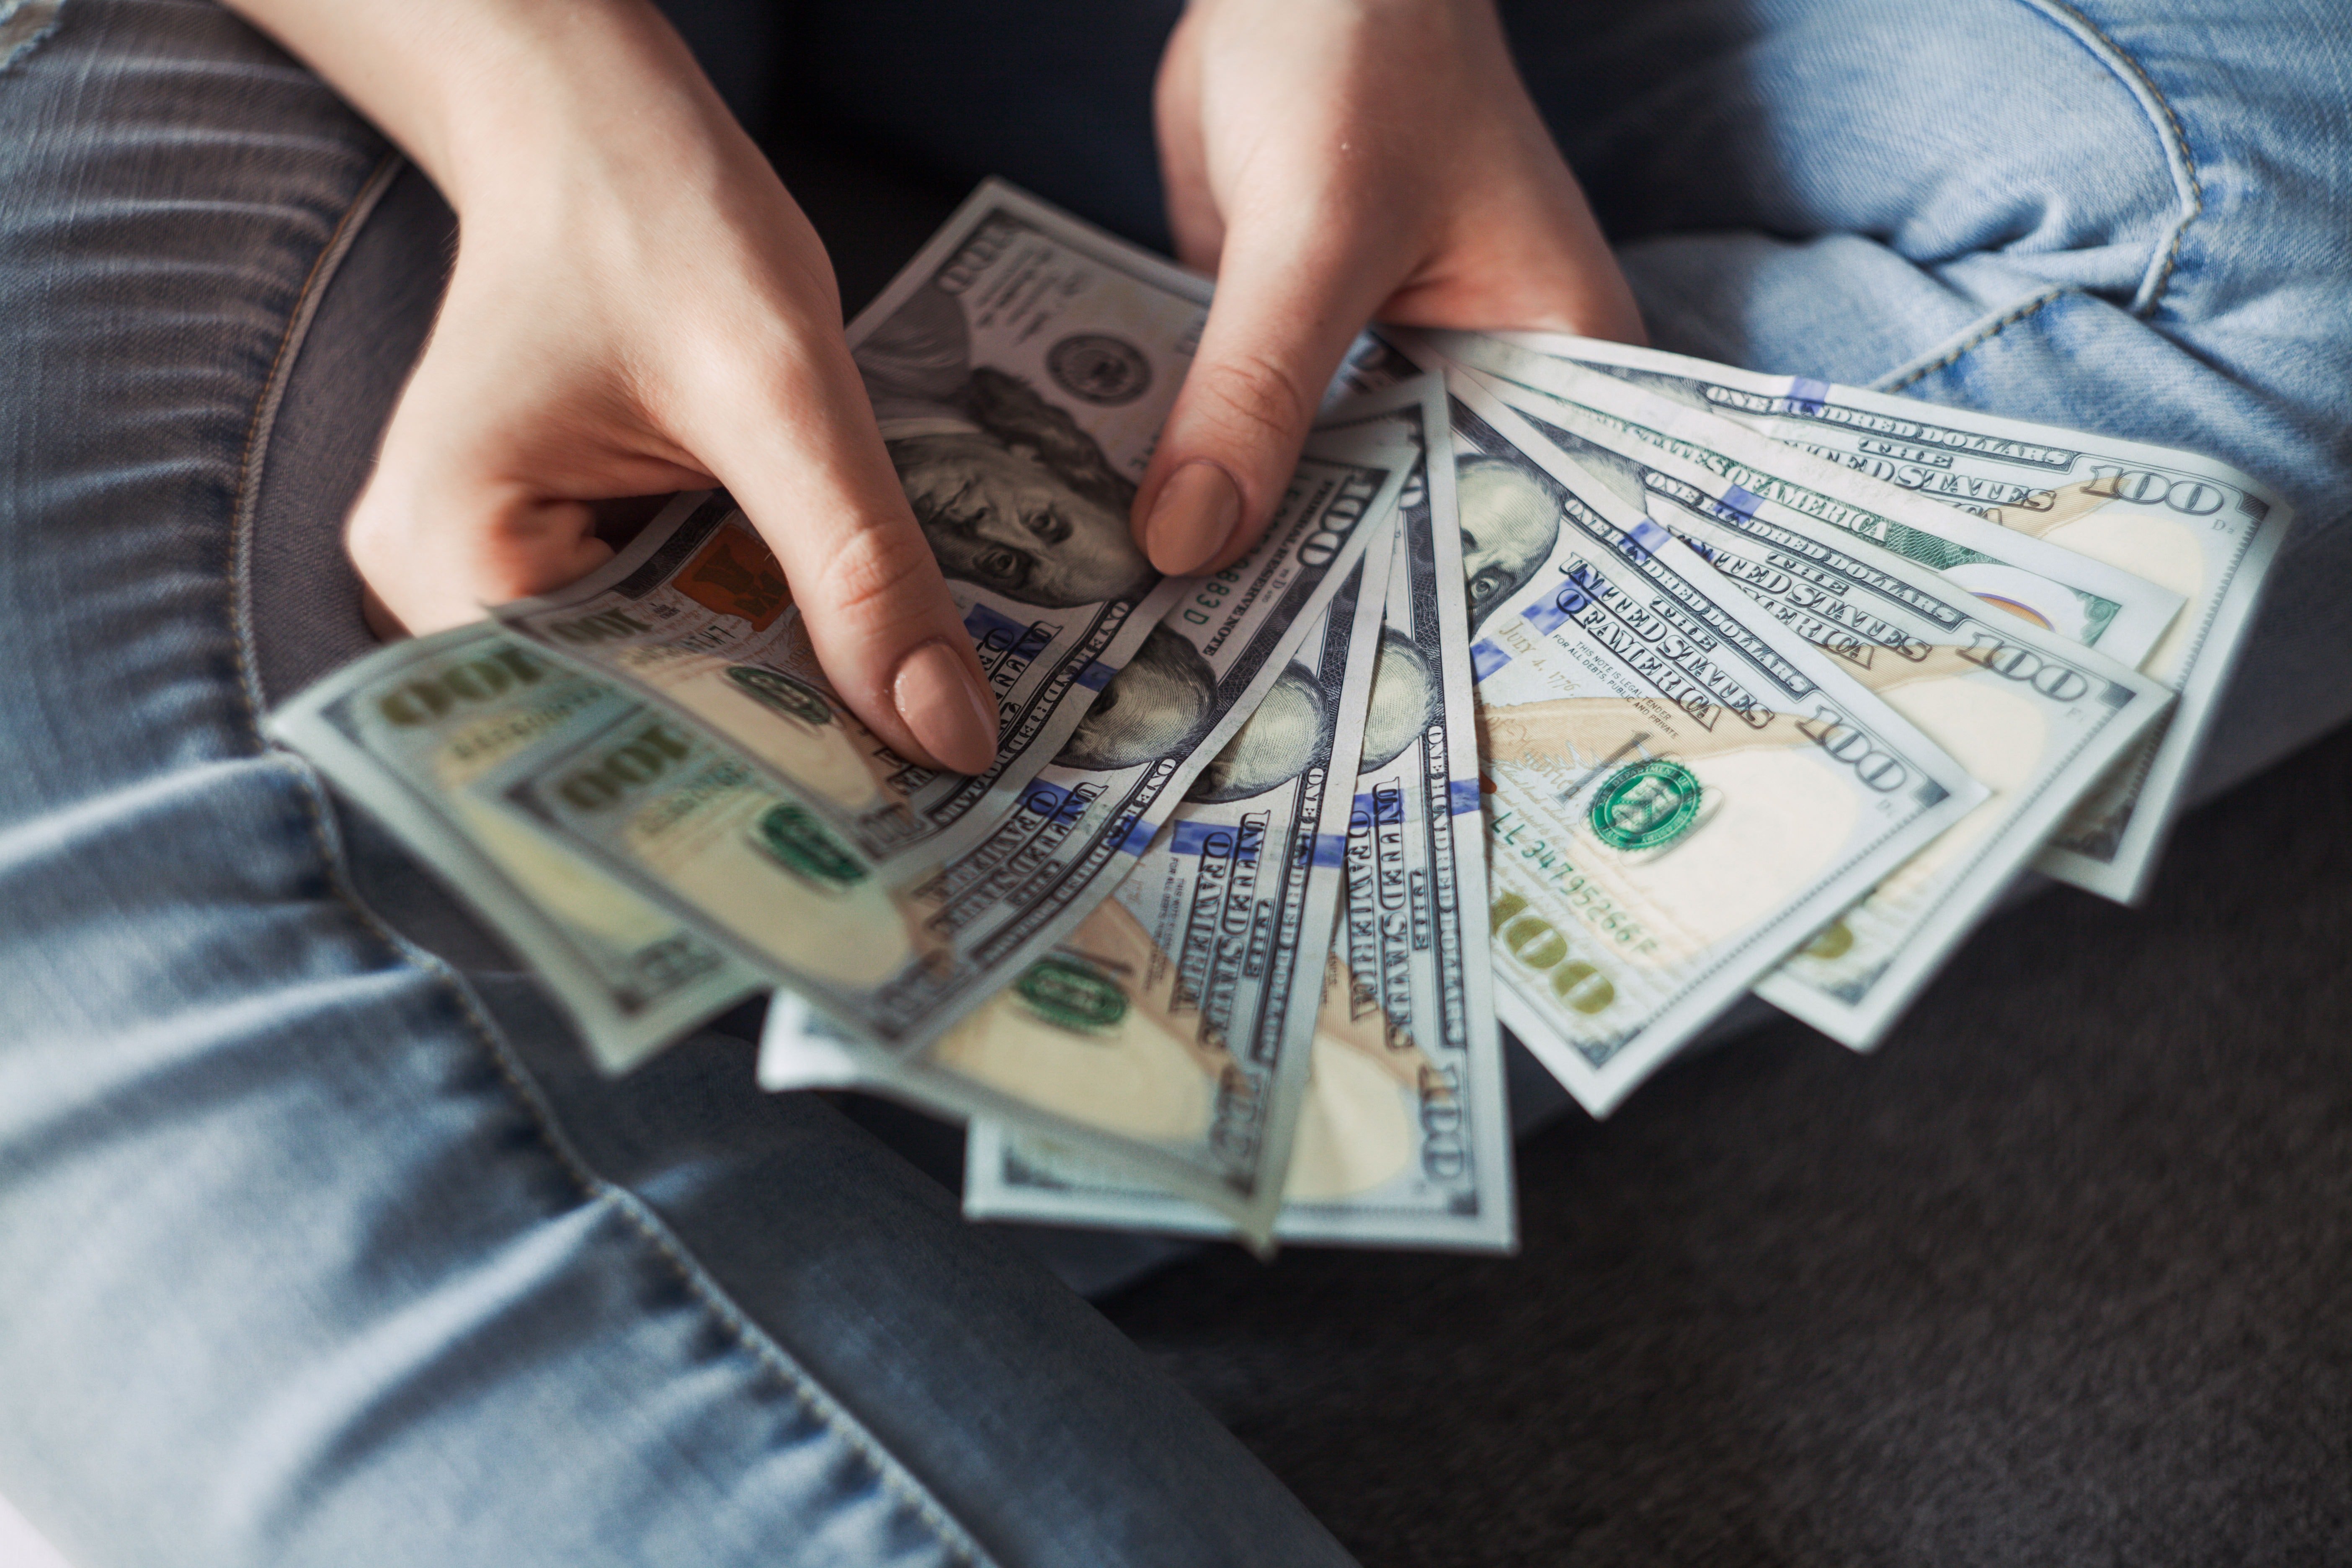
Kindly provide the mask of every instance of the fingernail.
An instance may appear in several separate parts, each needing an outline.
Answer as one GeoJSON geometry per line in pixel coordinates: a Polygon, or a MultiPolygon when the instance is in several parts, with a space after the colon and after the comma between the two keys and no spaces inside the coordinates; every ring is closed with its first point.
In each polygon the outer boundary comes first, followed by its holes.
{"type": "Polygon", "coordinates": [[[900,664],[893,684],[893,698],[898,711],[919,742],[945,766],[968,774],[984,772],[995,757],[998,731],[998,710],[994,701],[945,641],[931,641],[917,648],[900,664]]]}
{"type": "Polygon", "coordinates": [[[1237,486],[1223,468],[1213,462],[1197,458],[1181,465],[1168,479],[1155,500],[1144,528],[1146,552],[1158,570],[1172,575],[1190,574],[1208,564],[1226,548],[1241,521],[1242,500],[1237,486]]]}

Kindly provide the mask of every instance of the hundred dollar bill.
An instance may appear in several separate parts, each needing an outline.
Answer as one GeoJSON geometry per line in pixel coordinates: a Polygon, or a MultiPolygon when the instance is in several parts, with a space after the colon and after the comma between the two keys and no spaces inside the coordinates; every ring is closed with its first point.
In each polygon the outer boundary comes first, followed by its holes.
{"type": "Polygon", "coordinates": [[[2000,417],[1806,378],[1767,376],[1681,356],[1574,338],[1506,333],[1507,340],[1547,356],[1571,358],[1658,393],[1702,407],[1853,469],[2125,570],[2185,596],[2186,605],[2138,667],[2179,694],[2174,711],[2076,808],[2039,863],[2053,875],[2126,903],[2141,896],[2293,512],[2272,489],[2225,464],[2193,454],[2000,417]]]}
{"type": "Polygon", "coordinates": [[[795,993],[780,989],[772,994],[763,1025],[756,1073],[761,1089],[778,1092],[818,1089],[866,1089],[873,1086],[862,1057],[852,1040],[795,993]]]}
{"type": "Polygon", "coordinates": [[[1758,994],[1858,1050],[1872,1047],[2087,789],[2172,703],[2161,682],[2031,623],[1993,610],[1943,575],[1780,504],[1746,494],[1716,472],[1632,436],[1579,406],[1507,382],[1484,383],[1589,472],[1675,533],[1807,640],[1841,658],[1853,676],[1946,750],[1991,795],[1757,984],[1758,994]]]}
{"type": "Polygon", "coordinates": [[[1987,792],[1926,735],[1468,377],[1448,372],[1483,751],[1497,1012],[1590,1110],[1601,1115],[1741,992],[1983,799],[1987,792]]]}
{"type": "MultiPolygon", "coordinates": [[[[1443,383],[1419,375],[1408,385],[1355,400],[1326,421],[1402,421],[1418,450],[1440,455],[1406,492],[1399,546],[1390,569],[1377,668],[1346,835],[1346,894],[1313,1044],[1313,1071],[1274,1235],[1281,1241],[1508,1250],[1516,1237],[1507,1107],[1491,985],[1483,841],[1458,521],[1443,383]]],[[[1229,1228],[1218,1214],[1092,1171],[1033,1140],[977,1124],[968,1154],[967,1206],[976,1214],[1207,1235],[1229,1228]]]]}
{"type": "Polygon", "coordinates": [[[1314,437],[1264,539],[1241,563],[1210,576],[1183,580],[1181,595],[994,832],[942,862],[882,861],[835,829],[810,793],[761,768],[712,728],[670,711],[621,700],[582,711],[476,789],[685,916],[776,983],[802,994],[860,1051],[873,1086],[953,1117],[992,1114],[1154,1165],[1163,1179],[1203,1201],[1244,1210],[1233,1184],[1148,1144],[1072,1121],[1033,1097],[1028,1080],[999,1081],[943,1041],[958,1019],[1040,960],[1128,876],[1185,794],[1282,680],[1289,656],[1393,509],[1414,454],[1382,437],[1348,431],[1314,437]]]}
{"type": "Polygon", "coordinates": [[[843,707],[819,668],[784,575],[744,513],[724,491],[680,498],[614,561],[571,587],[495,612],[520,634],[712,724],[775,777],[804,788],[830,827],[880,861],[950,856],[984,837],[1016,808],[1024,784],[1067,741],[1095,693],[1130,658],[1185,586],[1161,581],[1132,540],[1129,520],[1137,483],[1199,339],[1210,285],[994,181],[982,186],[849,330],[849,340],[899,479],[942,567],[1000,704],[1000,746],[994,765],[974,777],[917,767],[892,752],[843,707]]]}
{"type": "Polygon", "coordinates": [[[337,786],[379,818],[472,904],[541,976],[578,1026],[596,1064],[607,1073],[623,1073],[688,1029],[767,984],[757,972],[661,906],[467,793],[470,784],[527,749],[580,709],[608,697],[610,689],[485,623],[390,646],[317,683],[268,718],[268,733],[310,758],[337,786]]]}
{"type": "Polygon", "coordinates": [[[1486,925],[1488,894],[1463,552],[1448,401],[1441,377],[1428,376],[1346,404],[1330,420],[1404,422],[1423,461],[1420,489],[1409,492],[1388,584],[1381,648],[1349,825],[1347,895],[1334,951],[1347,979],[1345,996],[1328,1003],[1318,1083],[1285,1205],[1299,1239],[1507,1250],[1517,1243],[1509,1114],[1486,925]]]}
{"type": "MultiPolygon", "coordinates": [[[[1149,1172],[1108,1162],[1052,1136],[1015,1131],[994,1121],[975,1120],[968,1138],[964,1202],[967,1217],[1240,1239],[1265,1251],[1264,1242],[1508,1250],[1510,1241],[1486,1242],[1475,1227],[1433,1222],[1432,1214],[1365,1213],[1346,1202],[1370,1166],[1393,1166],[1411,1152],[1399,1148],[1393,1122],[1400,1093],[1398,1049],[1377,1006],[1360,1017],[1350,1015],[1350,978],[1339,953],[1331,950],[1311,972],[1320,980],[1312,1031],[1310,1077],[1297,1116],[1288,1170],[1270,1237],[1257,1236],[1213,1206],[1179,1196],[1154,1184],[1149,1172]]],[[[805,1035],[790,1045],[794,1087],[815,1087],[825,1064],[822,1034],[805,1035]]]]}
{"type": "Polygon", "coordinates": [[[1473,370],[1579,405],[1596,416],[1716,471],[1746,492],[1781,503],[1940,572],[1989,602],[2127,665],[2138,666],[2178,616],[2183,595],[2101,560],[2012,531],[1880,480],[1617,376],[1526,348],[1512,341],[1476,333],[1433,332],[1402,344],[1411,355],[1416,342],[1473,370]]]}
{"type": "MultiPolygon", "coordinates": [[[[1263,706],[1190,790],[1165,833],[1116,891],[1057,947],[940,1042],[939,1058],[1079,1122],[1152,1144],[1232,1189],[1223,1212],[1193,1205],[1212,1226],[1261,1243],[1271,1234],[1318,1042],[1318,1013],[1339,889],[1354,770],[1341,759],[1360,747],[1380,641],[1381,595],[1364,577],[1386,578],[1392,527],[1372,544],[1263,706]]],[[[1049,1223],[1149,1225],[1149,1210],[1167,1204],[1145,1166],[1108,1164],[1054,1140],[976,1121],[967,1150],[966,1213],[1049,1223]]]]}

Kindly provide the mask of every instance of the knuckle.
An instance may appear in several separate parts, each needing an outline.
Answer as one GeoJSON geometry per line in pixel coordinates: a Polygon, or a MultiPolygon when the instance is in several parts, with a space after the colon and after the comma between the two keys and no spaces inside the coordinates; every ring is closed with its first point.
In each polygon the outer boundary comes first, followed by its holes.
{"type": "Polygon", "coordinates": [[[852,530],[825,556],[819,570],[814,606],[820,614],[864,629],[879,629],[896,621],[921,617],[931,606],[936,567],[920,537],[911,527],[901,529],[870,525],[852,530]]]}
{"type": "Polygon", "coordinates": [[[1260,353],[1245,351],[1221,358],[1201,387],[1210,419],[1244,439],[1283,441],[1293,439],[1310,422],[1318,401],[1287,366],[1260,353]]]}
{"type": "Polygon", "coordinates": [[[420,558],[438,552],[442,541],[432,536],[435,531],[421,527],[415,510],[404,498],[383,494],[381,487],[370,487],[344,521],[343,540],[346,552],[362,576],[372,581],[410,576],[420,558]]]}
{"type": "Polygon", "coordinates": [[[372,505],[364,499],[345,521],[344,535],[345,550],[363,574],[394,558],[400,546],[403,531],[381,503],[372,505]]]}

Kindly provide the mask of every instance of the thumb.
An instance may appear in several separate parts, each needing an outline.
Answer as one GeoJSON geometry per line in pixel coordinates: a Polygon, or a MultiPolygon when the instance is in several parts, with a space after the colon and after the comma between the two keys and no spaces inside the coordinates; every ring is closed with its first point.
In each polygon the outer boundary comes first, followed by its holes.
{"type": "Polygon", "coordinates": [[[1228,234],[1201,344],[1139,490],[1133,522],[1138,542],[1160,571],[1181,576],[1221,568],[1246,552],[1263,532],[1294,470],[1328,383],[1354,336],[1395,283],[1381,275],[1378,258],[1347,254],[1328,237],[1348,225],[1327,226],[1313,233],[1237,222],[1228,234]]]}
{"type": "Polygon", "coordinates": [[[901,755],[967,773],[985,772],[998,751],[999,709],[933,552],[905,497],[845,346],[812,343],[798,363],[753,396],[709,399],[704,406],[736,410],[698,426],[698,449],[777,556],[822,665],[839,695],[866,725],[901,755]]]}

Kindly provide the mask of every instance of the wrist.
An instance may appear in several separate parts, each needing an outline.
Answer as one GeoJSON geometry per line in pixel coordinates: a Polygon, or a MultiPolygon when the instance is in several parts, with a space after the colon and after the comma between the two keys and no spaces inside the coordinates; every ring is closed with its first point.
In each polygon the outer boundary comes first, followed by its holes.
{"type": "Polygon", "coordinates": [[[576,172],[593,168],[598,183],[673,192],[698,185],[719,149],[745,138],[667,21],[643,0],[602,0],[584,6],[531,5],[526,26],[503,35],[467,71],[452,73],[438,120],[442,166],[430,171],[463,219],[551,197],[576,172]]]}
{"type": "Polygon", "coordinates": [[[656,158],[676,162],[680,153],[740,134],[681,40],[649,0],[351,0],[327,6],[311,0],[229,0],[234,6],[305,60],[400,146],[434,181],[463,218],[547,193],[551,171],[589,153],[617,168],[656,158]]]}
{"type": "Polygon", "coordinates": [[[645,0],[598,0],[587,5],[509,0],[487,9],[508,13],[492,36],[477,38],[467,58],[439,76],[427,138],[433,150],[417,157],[464,221],[520,213],[581,194],[579,184],[674,193],[700,186],[725,150],[748,142],[670,25],[645,0]]]}

